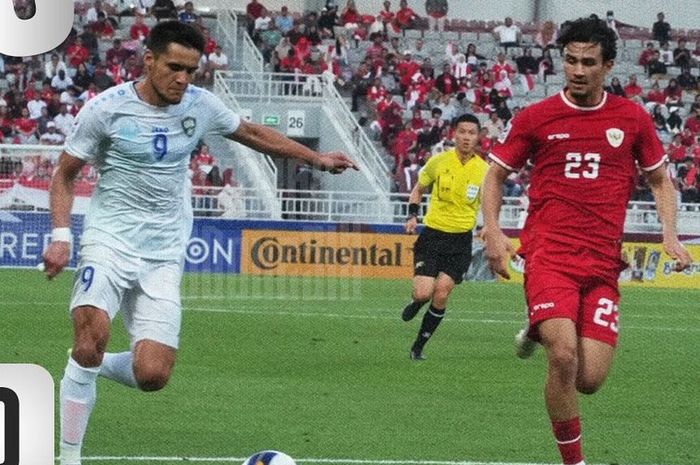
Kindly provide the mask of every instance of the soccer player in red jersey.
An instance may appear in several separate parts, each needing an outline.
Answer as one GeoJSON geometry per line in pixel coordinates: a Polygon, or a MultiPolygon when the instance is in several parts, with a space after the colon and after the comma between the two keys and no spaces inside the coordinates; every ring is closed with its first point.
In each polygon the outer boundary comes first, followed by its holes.
{"type": "Polygon", "coordinates": [[[611,71],[616,53],[615,34],[603,21],[588,18],[569,22],[563,29],[559,42],[563,46],[566,87],[558,94],[529,107],[518,114],[490,154],[492,162],[483,186],[484,237],[487,258],[493,271],[509,279],[507,260],[514,254],[511,243],[501,230],[498,222],[504,181],[512,171],[518,171],[529,159],[533,164],[528,217],[520,238],[522,246],[518,253],[525,258],[525,291],[529,313],[529,328],[518,335],[520,356],[528,356],[538,340],[546,351],[548,370],[545,386],[545,403],[564,464],[585,464],[582,451],[577,391],[587,395],[596,392],[605,380],[612,362],[618,334],[618,275],[622,268],[621,245],[627,205],[633,190],[636,164],[644,171],[654,194],[663,230],[663,248],[675,260],[679,271],[690,266],[691,257],[677,238],[675,192],[666,172],[664,150],[655,133],[651,119],[641,106],[627,99],[606,93],[603,88],[606,75],[611,71]]]}

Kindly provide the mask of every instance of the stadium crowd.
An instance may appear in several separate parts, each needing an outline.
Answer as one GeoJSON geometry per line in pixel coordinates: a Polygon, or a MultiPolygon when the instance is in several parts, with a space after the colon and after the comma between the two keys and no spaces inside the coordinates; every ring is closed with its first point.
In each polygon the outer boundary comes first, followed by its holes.
{"type": "MultiPolygon", "coordinates": [[[[108,88],[121,83],[138,79],[143,73],[142,59],[143,43],[155,21],[170,18],[199,25],[207,40],[206,54],[197,73],[197,83],[207,85],[210,81],[213,70],[227,68],[228,62],[220,47],[210,35],[190,1],[185,2],[178,8],[170,1],[141,2],[149,6],[120,11],[111,2],[96,0],[94,3],[76,3],[76,14],[78,19],[65,42],[48,54],[23,58],[0,55],[0,144],[51,145],[62,146],[76,115],[86,102],[108,88]],[[120,20],[125,15],[134,16],[130,27],[120,28],[120,20]],[[161,7],[168,4],[167,12],[161,7]]],[[[56,159],[38,153],[34,156],[13,157],[8,153],[0,156],[0,192],[10,188],[16,183],[27,187],[47,189],[56,159]]],[[[232,168],[221,169],[217,159],[201,141],[198,150],[192,153],[190,167],[194,195],[207,195],[211,186],[237,185],[232,168]]],[[[93,166],[86,166],[77,181],[76,190],[77,195],[90,195],[97,180],[97,174],[93,166]]],[[[14,5],[19,17],[31,17],[34,2],[19,0],[14,5]]]]}
{"type": "MultiPolygon", "coordinates": [[[[509,17],[497,22],[446,20],[447,0],[428,0],[425,13],[418,14],[403,0],[397,6],[386,0],[379,12],[359,11],[353,0],[327,0],[321,11],[295,12],[285,6],[273,13],[257,0],[250,0],[245,13],[247,29],[271,72],[289,73],[279,79],[307,80],[305,88],[313,90],[312,82],[333,81],[391,165],[396,192],[410,193],[427,158],[453,143],[450,121],[466,113],[476,114],[483,122],[479,151],[486,155],[511,118],[525,106],[545,96],[544,90],[560,88],[560,52],[555,43],[560,26],[549,20],[540,25],[520,24],[509,17]]],[[[76,5],[78,21],[66,42],[48,55],[23,58],[0,56],[0,143],[60,145],[82,104],[112,85],[139,78],[143,72],[140,56],[151,24],[166,17],[198,25],[208,41],[196,76],[197,85],[211,85],[214,70],[230,68],[229,60],[198,14],[193,1],[148,0],[122,11],[106,0],[76,5]],[[126,15],[134,17],[130,27],[122,29],[119,21],[126,15]]],[[[608,23],[619,33],[620,60],[636,65],[641,72],[611,78],[606,91],[635,100],[649,111],[670,158],[669,172],[678,190],[680,202],[700,202],[700,101],[697,77],[700,63],[700,39],[689,48],[690,39],[673,30],[660,13],[650,29],[636,28],[616,20],[612,12],[607,12],[608,23]]],[[[195,153],[192,158],[193,183],[205,194],[207,187],[236,182],[231,171],[222,174],[218,164],[200,162],[208,156],[195,153]]],[[[4,160],[0,165],[0,183],[10,184],[32,176],[46,178],[52,169],[43,158],[23,165],[4,160]]],[[[513,175],[505,186],[507,196],[518,197],[527,192],[529,169],[513,175]]],[[[640,176],[633,200],[651,200],[651,192],[640,176]]],[[[16,9],[31,8],[34,2],[16,1],[16,9]]]]}

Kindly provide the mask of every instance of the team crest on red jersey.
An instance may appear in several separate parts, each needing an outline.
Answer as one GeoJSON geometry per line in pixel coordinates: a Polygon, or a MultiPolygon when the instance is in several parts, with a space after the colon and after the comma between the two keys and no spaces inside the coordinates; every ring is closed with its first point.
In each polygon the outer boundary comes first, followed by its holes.
{"type": "Polygon", "coordinates": [[[621,129],[615,128],[609,128],[606,132],[606,136],[609,143],[613,148],[617,148],[621,146],[623,142],[625,134],[621,129]]]}

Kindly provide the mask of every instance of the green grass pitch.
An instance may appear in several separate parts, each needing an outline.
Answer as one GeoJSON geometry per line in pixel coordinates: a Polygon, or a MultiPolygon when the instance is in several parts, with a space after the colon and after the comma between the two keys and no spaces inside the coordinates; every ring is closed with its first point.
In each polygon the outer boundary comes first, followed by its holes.
{"type": "MultiPolygon", "coordinates": [[[[120,465],[139,458],[141,464],[182,463],[167,457],[182,457],[194,461],[209,458],[244,457],[260,449],[280,449],[299,459],[336,459],[340,464],[390,462],[421,464],[431,462],[559,463],[543,404],[544,357],[540,348],[532,359],[522,362],[513,355],[512,337],[524,321],[524,299],[519,285],[488,283],[465,283],[454,290],[445,321],[426,348],[427,362],[409,361],[408,349],[416,333],[420,317],[406,324],[398,317],[410,294],[410,281],[354,279],[187,275],[183,284],[184,310],[181,350],[171,384],[159,393],[141,393],[100,378],[98,382],[98,400],[84,445],[85,457],[120,457],[85,462],[120,465]]],[[[700,456],[700,290],[622,289],[621,338],[617,357],[606,385],[594,396],[581,398],[585,451],[590,464],[629,464],[698,465],[700,456]]],[[[0,270],[1,363],[38,363],[50,371],[58,388],[72,336],[67,309],[73,274],[67,273],[48,283],[38,271],[0,270]]],[[[129,345],[119,318],[108,350],[125,351],[129,345]]]]}

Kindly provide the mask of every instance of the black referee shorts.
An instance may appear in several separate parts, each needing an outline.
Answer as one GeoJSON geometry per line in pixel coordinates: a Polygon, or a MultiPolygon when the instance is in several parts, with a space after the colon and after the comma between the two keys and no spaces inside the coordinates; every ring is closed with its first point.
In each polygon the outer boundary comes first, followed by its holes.
{"type": "Polygon", "coordinates": [[[426,226],[414,244],[414,276],[427,276],[435,278],[441,271],[451,277],[456,284],[460,283],[470,264],[472,251],[472,232],[460,233],[446,233],[426,226]]]}

